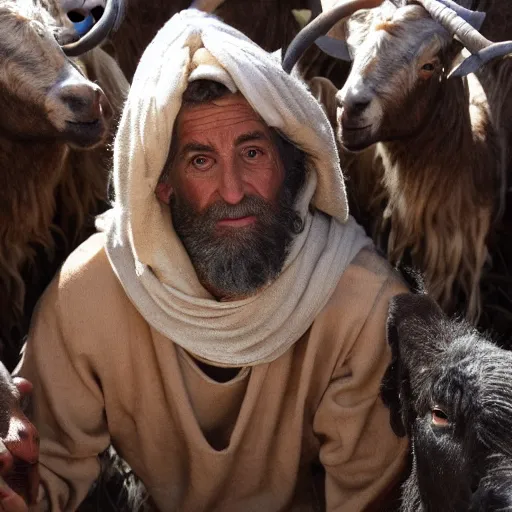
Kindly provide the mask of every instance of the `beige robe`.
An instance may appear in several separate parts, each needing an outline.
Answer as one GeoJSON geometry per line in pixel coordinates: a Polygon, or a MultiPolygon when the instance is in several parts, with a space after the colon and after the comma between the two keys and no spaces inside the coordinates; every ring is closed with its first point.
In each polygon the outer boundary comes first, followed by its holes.
{"type": "Polygon", "coordinates": [[[335,292],[304,336],[274,362],[243,368],[236,378],[221,384],[207,377],[185,351],[151,328],[131,304],[111,268],[103,248],[104,235],[94,235],[72,254],[44,295],[37,308],[23,359],[17,373],[33,381],[34,420],[41,434],[41,475],[54,511],[77,509],[99,472],[97,454],[112,443],[146,485],[156,505],[163,511],[244,511],[313,510],[315,504],[310,465],[318,458],[326,469],[325,488],[327,511],[359,512],[395,481],[401,469],[407,448],[406,440],[395,438],[389,424],[389,414],[379,398],[379,384],[390,358],[384,334],[389,297],[406,289],[382,258],[364,249],[342,275],[335,292]]]}

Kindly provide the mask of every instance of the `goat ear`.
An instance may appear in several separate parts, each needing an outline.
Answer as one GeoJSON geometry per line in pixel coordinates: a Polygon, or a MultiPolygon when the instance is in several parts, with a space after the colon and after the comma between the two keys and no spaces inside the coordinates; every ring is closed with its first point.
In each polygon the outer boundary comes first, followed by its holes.
{"type": "Polygon", "coordinates": [[[409,387],[400,356],[400,348],[398,332],[396,326],[396,317],[394,314],[393,298],[390,306],[387,324],[387,340],[391,350],[391,361],[383,377],[381,387],[381,397],[384,403],[390,410],[390,424],[395,434],[400,437],[407,435],[407,427],[409,424],[407,410],[407,405],[410,400],[410,396],[405,396],[404,392],[408,391],[409,387]]]}
{"type": "Polygon", "coordinates": [[[330,56],[337,59],[350,62],[352,59],[350,55],[346,41],[328,36],[324,35],[325,36],[321,36],[315,40],[315,44],[325,53],[330,56]]]}
{"type": "MultiPolygon", "coordinates": [[[[403,416],[402,403],[407,403],[403,393],[401,387],[406,384],[403,379],[399,356],[393,354],[391,362],[386,371],[382,380],[380,393],[383,402],[390,411],[390,424],[395,434],[401,438],[408,434],[406,426],[409,425],[408,418],[403,416]]],[[[390,341],[392,346],[396,346],[396,340],[391,341],[389,336],[387,341],[390,341]]]]}
{"type": "Polygon", "coordinates": [[[390,422],[395,433],[400,436],[406,435],[414,417],[414,409],[410,375],[418,373],[422,367],[427,366],[436,355],[443,349],[443,326],[444,314],[434,300],[424,294],[404,293],[391,298],[387,326],[387,338],[392,354],[391,362],[382,380],[381,394],[384,404],[390,408],[390,422]]]}
{"type": "Polygon", "coordinates": [[[433,358],[445,349],[449,340],[446,325],[447,318],[435,300],[426,294],[407,293],[394,296],[390,303],[388,324],[392,325],[396,332],[400,349],[400,358],[407,369],[412,371],[431,364],[433,358]]]}

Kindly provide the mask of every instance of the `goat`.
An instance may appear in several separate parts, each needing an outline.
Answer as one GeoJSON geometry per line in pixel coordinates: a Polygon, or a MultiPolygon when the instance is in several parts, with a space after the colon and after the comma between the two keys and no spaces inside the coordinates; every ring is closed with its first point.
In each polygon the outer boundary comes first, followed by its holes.
{"type": "Polygon", "coordinates": [[[441,511],[446,512],[487,512],[512,509],[512,383],[511,379],[512,353],[496,346],[465,322],[452,320],[447,317],[433,299],[426,294],[400,294],[391,300],[387,325],[387,334],[392,353],[392,359],[382,383],[382,399],[390,409],[391,424],[396,434],[410,436],[412,448],[412,470],[403,487],[401,512],[441,511]]]}
{"type": "MultiPolygon", "coordinates": [[[[390,229],[386,242],[389,260],[400,263],[406,255],[425,273],[429,290],[447,311],[453,311],[462,296],[467,302],[466,313],[469,320],[477,321],[480,312],[479,283],[483,266],[488,255],[486,240],[494,217],[503,207],[499,202],[504,185],[507,164],[483,89],[475,76],[468,79],[458,76],[475,70],[485,61],[512,50],[509,43],[493,45],[462,20],[461,15],[478,27],[482,22],[482,15],[461,8],[449,0],[420,0],[399,7],[381,0],[353,0],[342,2],[333,10],[320,16],[302,31],[291,44],[282,64],[289,71],[302,51],[341,18],[352,16],[346,23],[348,50],[341,41],[338,53],[353,56],[352,69],[344,86],[336,95],[338,106],[338,140],[348,151],[359,151],[375,144],[376,153],[384,165],[382,183],[387,196],[387,204],[380,221],[380,232],[390,229]],[[448,78],[448,74],[460,52],[460,44],[452,40],[454,33],[474,55],[448,78]],[[457,14],[444,3],[457,10],[457,14]],[[371,10],[355,12],[362,8],[371,10]]],[[[512,86],[511,79],[501,94],[504,98],[512,86]]]]}
{"type": "MultiPolygon", "coordinates": [[[[16,363],[23,333],[38,295],[63,259],[83,237],[89,216],[97,212],[107,198],[107,185],[110,154],[106,145],[112,135],[113,125],[112,120],[120,111],[128,84],[112,59],[99,49],[90,52],[82,58],[72,60],[65,55],[56,40],[68,51],[80,53],[80,45],[85,44],[88,50],[98,36],[91,32],[85,40],[76,42],[72,26],[64,26],[49,8],[50,2],[1,0],[0,5],[0,52],[3,56],[0,71],[0,229],[0,327],[0,338],[4,342],[3,361],[10,369],[16,363]],[[105,87],[104,92],[95,82],[105,87]]],[[[117,11],[111,9],[111,15],[106,16],[100,28],[112,23],[117,11]]]]}

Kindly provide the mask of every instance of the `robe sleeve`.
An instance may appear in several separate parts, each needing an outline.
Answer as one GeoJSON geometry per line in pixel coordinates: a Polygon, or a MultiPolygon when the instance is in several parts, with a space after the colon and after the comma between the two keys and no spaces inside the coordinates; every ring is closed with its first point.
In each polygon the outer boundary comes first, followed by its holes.
{"type": "Polygon", "coordinates": [[[87,494],[100,469],[98,455],[109,446],[109,437],[101,388],[90,366],[86,352],[81,354],[73,347],[72,338],[66,331],[62,300],[59,295],[58,280],[54,280],[43,296],[34,314],[28,340],[23,351],[23,358],[13,374],[27,378],[34,384],[29,414],[40,434],[41,440],[39,469],[46,496],[43,501],[48,501],[52,512],[76,510],[87,494]]]}
{"type": "Polygon", "coordinates": [[[388,410],[381,401],[379,394],[381,380],[389,362],[391,354],[386,340],[386,323],[389,300],[392,296],[408,290],[394,277],[389,277],[381,288],[349,351],[341,356],[333,373],[331,380],[315,414],[314,430],[321,442],[320,460],[326,470],[325,485],[326,511],[355,512],[366,510],[386,510],[378,505],[380,498],[396,485],[404,469],[409,444],[405,438],[397,438],[391,429],[388,410]]]}

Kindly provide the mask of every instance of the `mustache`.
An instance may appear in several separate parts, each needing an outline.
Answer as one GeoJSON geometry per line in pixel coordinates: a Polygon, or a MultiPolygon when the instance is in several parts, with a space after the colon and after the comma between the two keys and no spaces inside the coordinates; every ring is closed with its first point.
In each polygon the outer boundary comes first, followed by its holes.
{"type": "Polygon", "coordinates": [[[205,211],[200,214],[200,217],[206,221],[214,223],[224,219],[235,219],[245,217],[254,216],[260,218],[264,218],[275,213],[277,209],[273,205],[262,198],[255,196],[245,196],[239,203],[232,205],[223,201],[219,201],[209,206],[205,211]]]}

